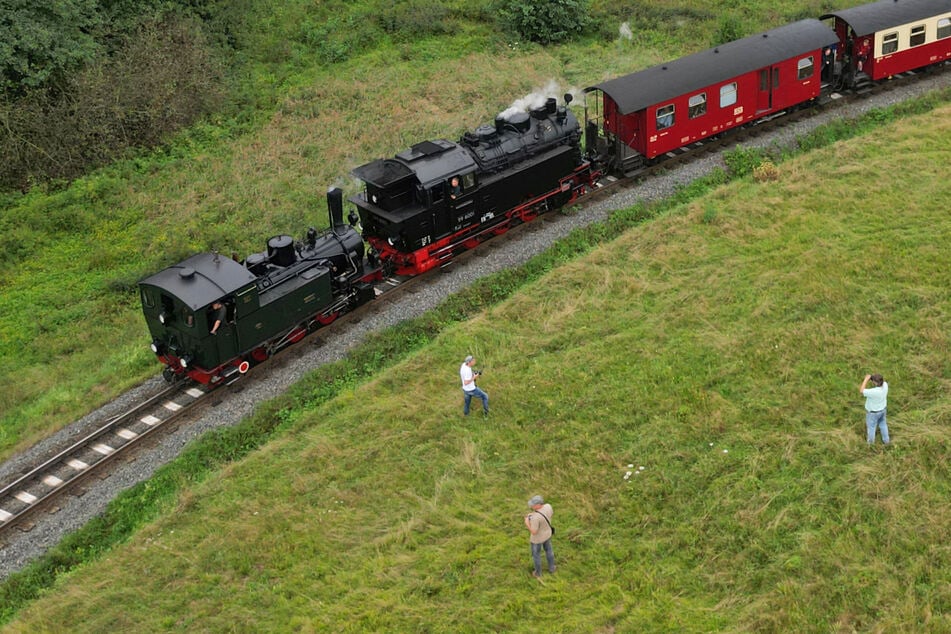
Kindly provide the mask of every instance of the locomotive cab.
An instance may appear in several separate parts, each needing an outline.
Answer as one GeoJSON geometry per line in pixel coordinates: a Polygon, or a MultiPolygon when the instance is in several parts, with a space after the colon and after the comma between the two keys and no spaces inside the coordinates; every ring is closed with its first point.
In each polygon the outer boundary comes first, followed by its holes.
{"type": "Polygon", "coordinates": [[[214,368],[234,357],[238,349],[236,322],[239,299],[257,296],[250,292],[254,287],[255,276],[241,264],[211,253],[201,253],[140,282],[140,292],[144,314],[152,339],[151,349],[166,366],[165,378],[188,374],[196,368],[214,368]],[[223,319],[215,335],[211,333],[219,311],[215,306],[219,301],[222,305],[223,319]]]}

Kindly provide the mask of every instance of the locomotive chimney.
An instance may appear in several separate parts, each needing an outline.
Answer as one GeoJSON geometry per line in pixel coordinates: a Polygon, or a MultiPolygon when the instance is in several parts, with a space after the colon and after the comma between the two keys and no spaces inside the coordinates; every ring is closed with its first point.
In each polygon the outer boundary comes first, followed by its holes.
{"type": "Polygon", "coordinates": [[[330,226],[332,229],[337,227],[343,225],[343,221],[342,190],[336,187],[331,187],[327,193],[327,199],[329,212],[330,226]]]}

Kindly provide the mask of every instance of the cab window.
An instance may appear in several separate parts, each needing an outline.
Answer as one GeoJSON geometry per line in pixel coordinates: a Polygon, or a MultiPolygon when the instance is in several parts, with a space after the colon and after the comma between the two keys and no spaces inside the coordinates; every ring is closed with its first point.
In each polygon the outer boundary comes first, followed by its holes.
{"type": "Polygon", "coordinates": [[[141,289],[141,297],[143,305],[150,308],[154,307],[154,300],[151,292],[147,288],[143,287],[141,289]]]}
{"type": "Polygon", "coordinates": [[[181,314],[181,321],[185,326],[190,328],[194,326],[194,314],[189,310],[185,307],[182,307],[181,314]]]}

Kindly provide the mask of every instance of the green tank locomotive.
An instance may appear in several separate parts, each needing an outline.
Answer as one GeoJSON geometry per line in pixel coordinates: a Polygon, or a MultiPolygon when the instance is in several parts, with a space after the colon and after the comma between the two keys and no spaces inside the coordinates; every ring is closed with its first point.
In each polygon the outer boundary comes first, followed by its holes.
{"type": "Polygon", "coordinates": [[[304,241],[295,241],[287,234],[268,239],[266,252],[251,254],[242,263],[213,253],[199,253],[142,280],[139,285],[142,308],[152,338],[151,349],[165,366],[163,374],[168,381],[188,377],[202,384],[214,384],[234,375],[247,372],[250,367],[356,307],[376,297],[374,283],[382,277],[379,260],[374,251],[367,253],[359,232],[342,221],[342,192],[334,187],[327,194],[331,228],[321,234],[310,228],[304,241]]]}

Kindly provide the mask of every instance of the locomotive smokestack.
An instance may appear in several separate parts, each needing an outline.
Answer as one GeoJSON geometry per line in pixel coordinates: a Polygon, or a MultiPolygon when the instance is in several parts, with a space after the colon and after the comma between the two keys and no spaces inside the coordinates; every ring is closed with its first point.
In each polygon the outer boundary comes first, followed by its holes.
{"type": "Polygon", "coordinates": [[[327,199],[329,214],[330,226],[332,229],[337,227],[343,225],[343,211],[342,198],[343,194],[342,190],[336,187],[331,187],[327,193],[327,199]]]}

